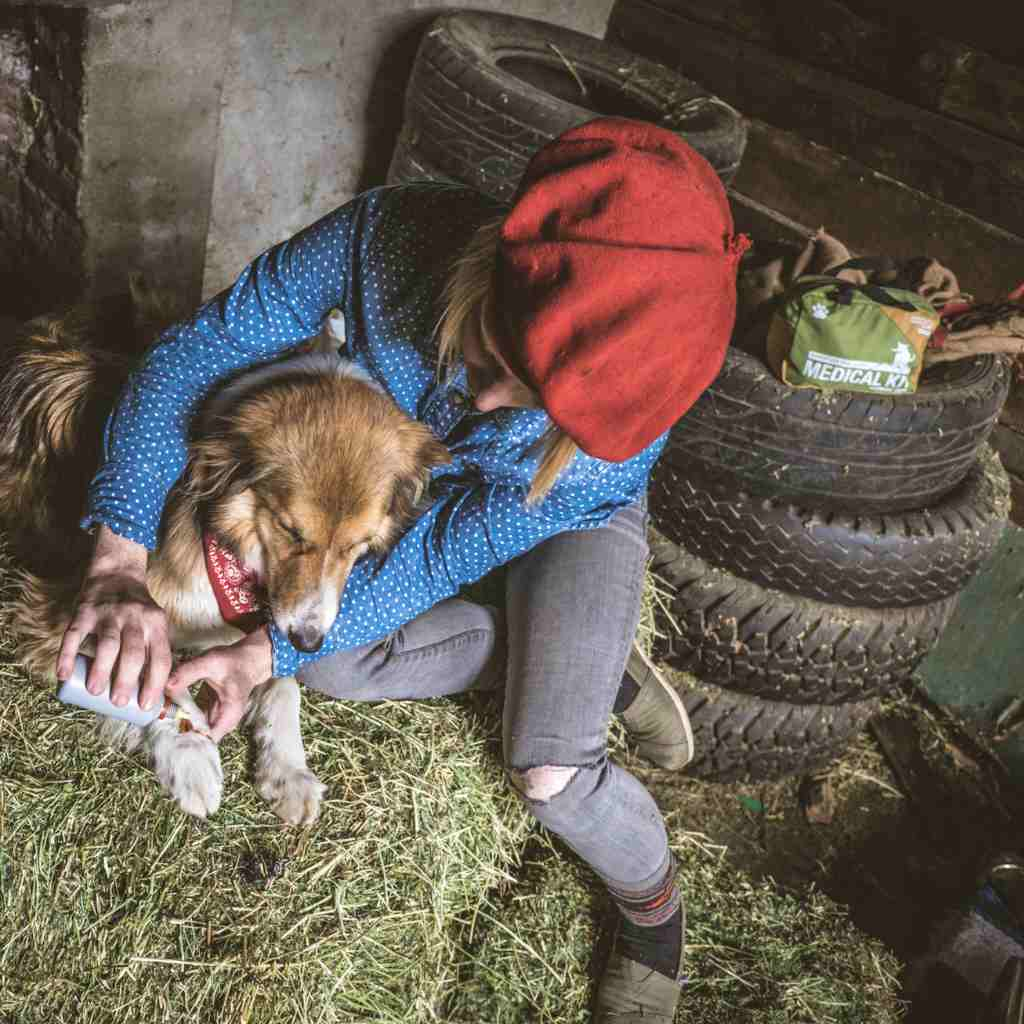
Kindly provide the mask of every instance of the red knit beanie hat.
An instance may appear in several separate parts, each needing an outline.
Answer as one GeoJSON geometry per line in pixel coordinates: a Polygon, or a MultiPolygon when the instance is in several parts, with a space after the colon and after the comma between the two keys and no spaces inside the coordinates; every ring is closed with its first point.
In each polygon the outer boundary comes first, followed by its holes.
{"type": "Polygon", "coordinates": [[[497,272],[498,306],[502,327],[498,342],[511,367],[538,392],[551,419],[589,455],[618,463],[635,455],[670,427],[693,403],[720,371],[735,317],[737,261],[749,242],[745,237],[734,238],[732,217],[723,187],[709,163],[675,133],[652,124],[619,118],[600,118],[567,131],[537,152],[528,166],[501,231],[497,272]]]}

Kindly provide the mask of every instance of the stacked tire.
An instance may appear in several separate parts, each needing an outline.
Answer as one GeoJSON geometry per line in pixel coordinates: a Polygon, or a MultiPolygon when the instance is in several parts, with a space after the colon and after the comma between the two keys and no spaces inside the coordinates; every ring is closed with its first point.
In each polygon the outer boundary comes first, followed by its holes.
{"type": "Polygon", "coordinates": [[[429,27],[418,49],[407,88],[403,124],[388,173],[389,184],[419,179],[449,180],[471,185],[506,202],[511,200],[529,158],[543,144],[572,127],[601,115],[630,117],[654,122],[677,132],[706,157],[724,181],[729,182],[739,166],[746,142],[746,124],[736,111],[692,81],[659,64],[593,37],[536,20],[491,13],[460,11],[439,16],[429,27]]]}
{"type": "Polygon", "coordinates": [[[888,694],[906,684],[949,620],[959,592],[978,570],[1002,535],[1009,508],[1009,483],[996,454],[985,444],[1011,383],[1008,365],[1001,357],[978,357],[926,371],[915,395],[892,397],[788,388],[755,355],[731,348],[719,377],[677,425],[652,480],[653,567],[673,595],[662,658],[697,681],[683,696],[693,723],[699,755],[688,771],[710,779],[771,778],[818,768],[838,755],[888,694]]]}

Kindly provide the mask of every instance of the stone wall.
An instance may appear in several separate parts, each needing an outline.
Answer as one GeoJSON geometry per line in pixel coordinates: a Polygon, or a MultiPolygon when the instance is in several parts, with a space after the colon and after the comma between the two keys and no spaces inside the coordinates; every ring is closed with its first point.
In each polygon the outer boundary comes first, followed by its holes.
{"type": "Polygon", "coordinates": [[[77,212],[82,170],[83,48],[84,12],[55,8],[17,7],[0,10],[0,296],[0,311],[18,316],[72,300],[83,286],[83,229],[77,212]]]}
{"type": "Polygon", "coordinates": [[[293,0],[286,4],[269,0],[235,0],[230,35],[224,54],[226,69],[220,139],[203,284],[204,294],[212,294],[231,282],[245,264],[266,247],[294,233],[367,187],[383,184],[403,114],[405,88],[420,39],[438,13],[461,6],[543,20],[595,36],[602,37],[613,0],[478,0],[470,5],[454,0],[293,0]]]}

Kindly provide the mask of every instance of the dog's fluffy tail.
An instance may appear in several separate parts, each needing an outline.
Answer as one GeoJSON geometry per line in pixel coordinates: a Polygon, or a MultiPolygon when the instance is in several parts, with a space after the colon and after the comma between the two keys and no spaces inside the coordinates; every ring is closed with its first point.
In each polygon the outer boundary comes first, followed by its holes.
{"type": "Polygon", "coordinates": [[[0,525],[7,531],[13,558],[36,569],[76,560],[87,547],[78,529],[88,485],[100,462],[103,426],[127,378],[153,336],[166,298],[140,281],[132,281],[132,297],[117,296],[74,308],[61,315],[45,315],[11,329],[0,341],[0,525]]]}
{"type": "Polygon", "coordinates": [[[123,355],[97,347],[95,318],[89,310],[74,310],[63,316],[43,316],[22,326],[4,352],[5,367],[0,382],[0,420],[5,428],[0,437],[0,457],[6,460],[38,460],[64,456],[75,450],[82,437],[83,417],[108,412],[133,363],[123,355]]]}
{"type": "Polygon", "coordinates": [[[89,483],[100,462],[103,425],[132,365],[124,356],[96,348],[91,342],[95,325],[91,317],[74,313],[65,316],[40,318],[21,327],[0,353],[0,520],[15,562],[43,571],[76,562],[89,550],[87,540],[78,528],[89,483]]]}

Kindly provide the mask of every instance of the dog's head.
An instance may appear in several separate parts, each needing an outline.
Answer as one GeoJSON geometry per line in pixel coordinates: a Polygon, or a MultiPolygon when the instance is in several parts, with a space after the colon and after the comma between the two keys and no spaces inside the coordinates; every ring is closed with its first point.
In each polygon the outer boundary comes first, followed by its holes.
{"type": "Polygon", "coordinates": [[[280,368],[254,378],[255,382],[220,403],[193,444],[189,486],[205,524],[255,572],[266,592],[272,621],[301,651],[317,651],[335,618],[343,590],[353,565],[362,555],[385,552],[414,515],[428,485],[431,468],[451,461],[448,451],[425,426],[409,418],[383,392],[336,359],[309,357],[292,370],[280,368]]]}

